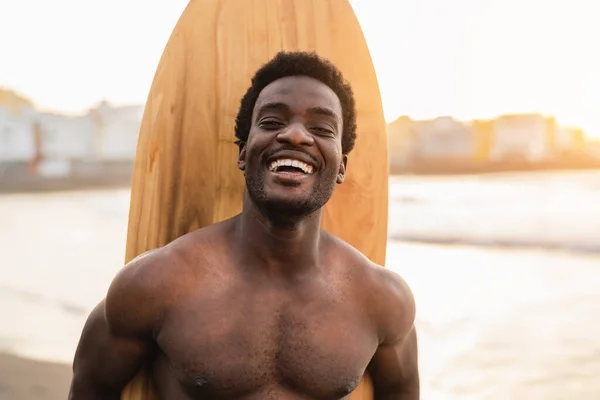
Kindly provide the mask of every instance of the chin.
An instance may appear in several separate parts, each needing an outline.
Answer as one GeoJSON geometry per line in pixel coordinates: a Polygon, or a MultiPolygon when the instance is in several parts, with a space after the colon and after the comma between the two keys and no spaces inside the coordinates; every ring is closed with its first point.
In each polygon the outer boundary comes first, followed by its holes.
{"type": "Polygon", "coordinates": [[[270,219],[292,222],[296,223],[301,219],[313,213],[319,209],[321,205],[314,201],[314,196],[306,195],[300,196],[290,193],[286,194],[276,193],[263,193],[266,195],[259,198],[254,199],[254,203],[261,212],[270,219]]]}
{"type": "Polygon", "coordinates": [[[265,200],[265,206],[270,209],[275,210],[280,213],[294,215],[307,215],[315,211],[319,207],[312,203],[311,198],[308,196],[278,195],[270,195],[265,200]]]}
{"type": "Polygon", "coordinates": [[[251,199],[256,206],[260,209],[262,213],[271,217],[276,217],[291,218],[295,219],[310,215],[324,206],[330,197],[333,188],[326,188],[316,185],[312,182],[303,182],[297,185],[285,185],[278,182],[271,181],[268,177],[255,177],[251,175],[247,175],[246,186],[251,199]]]}

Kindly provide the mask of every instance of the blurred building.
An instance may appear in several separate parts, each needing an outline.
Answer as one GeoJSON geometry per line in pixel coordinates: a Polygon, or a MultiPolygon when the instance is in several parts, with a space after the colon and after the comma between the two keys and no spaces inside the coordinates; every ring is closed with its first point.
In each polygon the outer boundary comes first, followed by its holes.
{"type": "Polygon", "coordinates": [[[472,161],[475,155],[477,143],[475,133],[472,128],[468,125],[449,117],[439,117],[432,120],[418,121],[414,121],[412,128],[413,152],[412,156],[414,161],[419,162],[457,162],[472,161]]]}
{"type": "Polygon", "coordinates": [[[478,141],[476,133],[472,126],[456,120],[450,117],[441,117],[430,120],[412,120],[407,117],[402,117],[388,125],[388,137],[390,160],[390,167],[392,171],[405,169],[434,168],[446,166],[452,166],[472,163],[476,157],[478,146],[478,141]]]}
{"type": "Polygon", "coordinates": [[[407,167],[412,162],[412,158],[414,142],[412,138],[412,128],[413,122],[408,116],[401,116],[387,126],[388,144],[388,150],[391,170],[407,167]]]}
{"type": "Polygon", "coordinates": [[[0,105],[12,111],[19,111],[25,108],[33,109],[33,103],[28,99],[23,96],[18,94],[11,90],[5,89],[0,88],[0,105]]]}
{"type": "Polygon", "coordinates": [[[32,109],[26,108],[16,110],[6,107],[0,106],[0,163],[26,163],[34,159],[36,151],[35,148],[34,125],[32,122],[34,113],[32,109]]]}
{"type": "Polygon", "coordinates": [[[93,146],[93,151],[94,157],[104,160],[132,160],[135,154],[137,144],[137,140],[144,109],[138,106],[112,107],[106,103],[101,103],[98,107],[90,111],[90,119],[94,121],[93,146]]]}
{"type": "Polygon", "coordinates": [[[391,172],[462,173],[501,170],[513,170],[599,167],[600,161],[598,154],[592,151],[583,131],[577,128],[561,127],[554,118],[536,114],[511,114],[488,120],[475,120],[464,123],[449,117],[442,117],[430,120],[415,121],[405,116],[399,118],[388,125],[388,136],[391,172]]]}
{"type": "Polygon", "coordinates": [[[547,118],[538,114],[519,114],[515,115],[503,115],[493,120],[492,125],[492,137],[490,153],[490,160],[495,162],[504,161],[524,160],[528,162],[539,162],[552,158],[556,149],[556,121],[552,118],[547,118]]]}
{"type": "Polygon", "coordinates": [[[600,139],[597,139],[593,140],[589,140],[586,145],[591,156],[600,159],[600,139]]]}
{"type": "Polygon", "coordinates": [[[493,120],[475,120],[470,123],[476,137],[475,161],[479,163],[486,163],[490,161],[491,157],[491,152],[494,142],[494,131],[493,120]]]}
{"type": "Polygon", "coordinates": [[[129,182],[133,166],[137,141],[143,110],[143,106],[115,107],[103,103],[81,116],[70,116],[36,111],[28,102],[15,100],[15,96],[0,96],[0,190],[57,185],[93,185],[97,183],[129,182]]]}
{"type": "Polygon", "coordinates": [[[579,154],[586,153],[588,149],[585,135],[582,129],[573,127],[559,127],[556,132],[556,150],[561,154],[579,154]]]}

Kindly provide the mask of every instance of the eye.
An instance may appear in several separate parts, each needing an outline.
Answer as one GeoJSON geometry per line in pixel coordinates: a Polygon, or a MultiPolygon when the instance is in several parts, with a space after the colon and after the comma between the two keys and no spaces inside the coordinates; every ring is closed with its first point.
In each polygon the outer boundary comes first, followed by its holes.
{"type": "Polygon", "coordinates": [[[280,128],[284,125],[281,121],[270,119],[268,120],[264,120],[259,122],[259,127],[266,130],[275,130],[280,128]]]}
{"type": "Polygon", "coordinates": [[[324,136],[333,136],[335,135],[334,131],[330,128],[324,127],[314,127],[310,129],[315,132],[319,135],[324,136]]]}

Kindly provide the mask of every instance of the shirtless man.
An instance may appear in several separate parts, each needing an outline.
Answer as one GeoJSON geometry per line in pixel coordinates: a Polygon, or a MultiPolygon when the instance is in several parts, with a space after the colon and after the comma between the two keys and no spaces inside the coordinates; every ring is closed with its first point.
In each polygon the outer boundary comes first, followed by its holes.
{"type": "Polygon", "coordinates": [[[235,123],[239,149],[238,168],[245,173],[246,186],[242,213],[230,219],[195,231],[131,261],[113,280],[105,300],[92,312],[84,328],[74,361],[74,372],[70,400],[119,399],[122,390],[144,364],[151,365],[154,385],[162,399],[346,399],[367,371],[373,379],[375,399],[418,400],[419,382],[414,299],[408,286],[398,275],[373,263],[349,245],[320,229],[322,209],[333,193],[335,185],[343,183],[348,155],[355,143],[356,117],[352,91],[336,68],[327,61],[308,53],[280,53],[257,72],[243,100],[235,123]]]}

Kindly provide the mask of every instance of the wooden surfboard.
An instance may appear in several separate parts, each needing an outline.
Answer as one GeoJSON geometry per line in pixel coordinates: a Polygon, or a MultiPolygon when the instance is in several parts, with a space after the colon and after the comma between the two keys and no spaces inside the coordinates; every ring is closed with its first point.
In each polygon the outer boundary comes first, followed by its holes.
{"type": "MultiPolygon", "coordinates": [[[[237,148],[234,144],[234,122],[241,98],[249,86],[253,73],[280,50],[314,50],[337,65],[354,89],[358,114],[358,135],[355,148],[349,155],[347,176],[343,184],[337,186],[333,197],[324,209],[323,227],[351,244],[376,263],[384,265],[386,251],[388,199],[388,161],[386,129],[377,79],[363,34],[348,0],[191,0],[174,29],[161,58],[149,94],[141,126],[134,169],[125,262],[148,250],[162,246],[193,230],[232,217],[241,211],[244,186],[243,174],[237,169],[237,148]]],[[[156,399],[147,371],[141,371],[123,392],[122,400],[145,400],[156,399]]],[[[353,400],[372,399],[371,381],[366,376],[352,395],[353,400]]]]}

